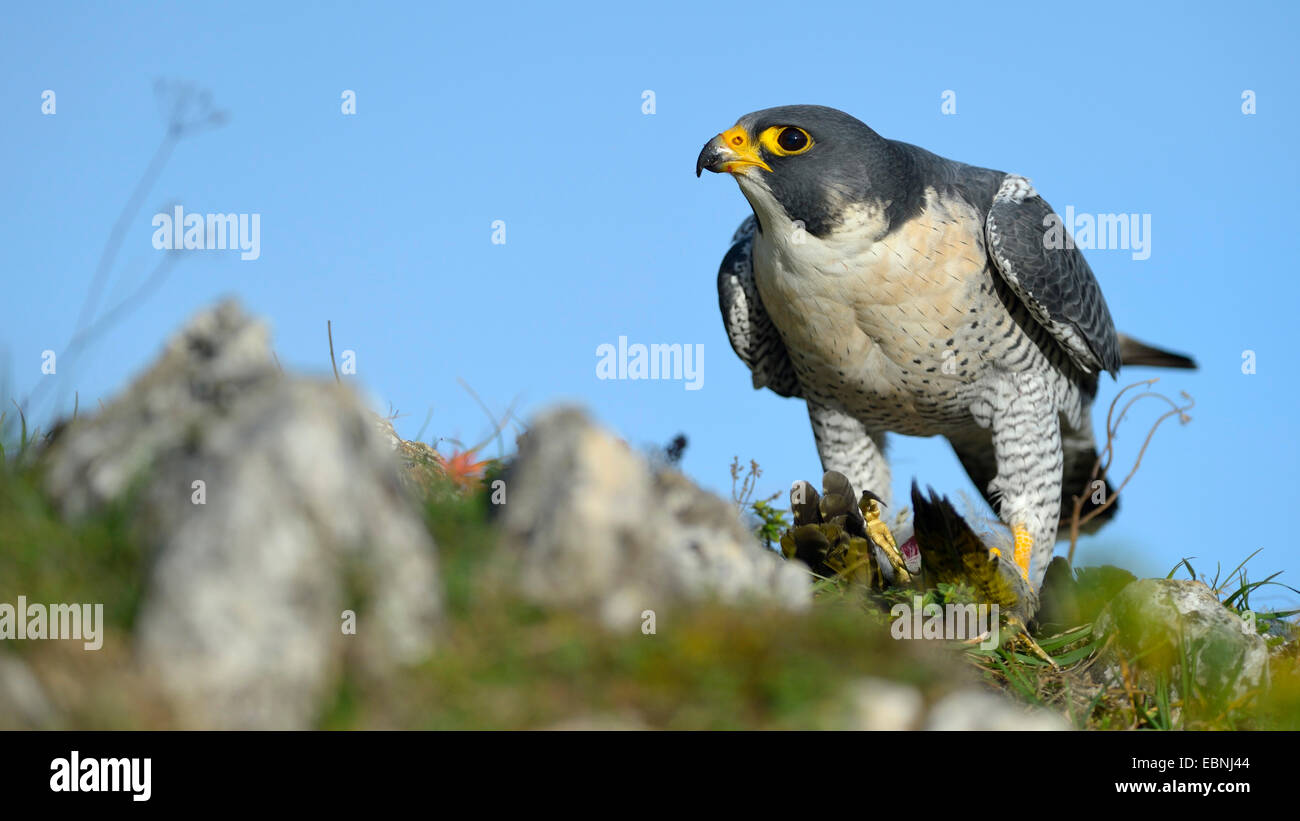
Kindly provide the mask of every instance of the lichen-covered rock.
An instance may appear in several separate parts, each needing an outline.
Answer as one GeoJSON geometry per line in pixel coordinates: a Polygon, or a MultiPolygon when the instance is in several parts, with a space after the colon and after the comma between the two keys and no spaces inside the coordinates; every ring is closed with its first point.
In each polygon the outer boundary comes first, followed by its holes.
{"type": "MultiPolygon", "coordinates": [[[[1114,648],[1144,674],[1166,675],[1175,688],[1180,687],[1182,666],[1185,662],[1194,676],[1196,695],[1214,703],[1227,704],[1268,682],[1268,650],[1264,638],[1254,633],[1249,623],[1222,605],[1208,586],[1195,580],[1145,579],[1130,583],[1100,612],[1093,632],[1104,640],[1114,639],[1114,648]]],[[[1109,675],[1113,678],[1119,673],[1111,667],[1109,675]]]]}
{"type": "Polygon", "coordinates": [[[644,611],[653,609],[660,620],[672,601],[711,596],[735,603],[747,599],[801,609],[811,602],[811,578],[804,566],[787,562],[761,546],[740,522],[737,508],[670,469],[653,470],[645,458],[614,437],[593,425],[581,411],[565,408],[543,414],[520,440],[518,456],[505,479],[506,502],[499,517],[504,546],[512,552],[514,583],[522,593],[538,603],[586,609],[610,626],[624,628],[641,620],[644,611]]]}
{"type": "Polygon", "coordinates": [[[366,670],[377,671],[426,656],[441,612],[433,542],[404,489],[392,451],[352,392],[335,384],[285,376],[273,361],[266,328],[229,302],[199,315],[171,341],[160,360],[98,415],[78,419],[57,434],[44,458],[46,486],[56,505],[67,515],[87,513],[133,489],[132,517],[150,552],[149,578],[135,633],[139,659],[173,701],[180,724],[191,727],[293,728],[310,726],[329,694],[347,642],[366,670]],[[343,610],[356,613],[356,635],[343,635],[343,610]]]}

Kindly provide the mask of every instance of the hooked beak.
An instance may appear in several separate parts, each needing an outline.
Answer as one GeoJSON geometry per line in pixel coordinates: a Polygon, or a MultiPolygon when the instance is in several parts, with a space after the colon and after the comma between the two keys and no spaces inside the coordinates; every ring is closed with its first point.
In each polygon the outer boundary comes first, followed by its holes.
{"type": "Polygon", "coordinates": [[[771,173],[772,169],[759,156],[757,145],[742,126],[737,126],[717,135],[704,146],[697,159],[696,170],[697,177],[706,169],[716,173],[722,172],[735,173],[742,172],[751,166],[761,168],[771,173]]]}

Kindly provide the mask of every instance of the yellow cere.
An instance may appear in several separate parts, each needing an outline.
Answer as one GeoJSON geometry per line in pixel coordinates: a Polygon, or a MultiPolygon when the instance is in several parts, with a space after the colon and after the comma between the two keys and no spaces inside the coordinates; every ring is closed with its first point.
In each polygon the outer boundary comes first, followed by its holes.
{"type": "Polygon", "coordinates": [[[733,172],[749,166],[756,166],[770,172],[771,168],[760,157],[757,146],[753,143],[745,129],[740,126],[736,126],[724,132],[720,136],[724,144],[736,154],[736,158],[724,164],[723,170],[727,172],[733,172]]]}

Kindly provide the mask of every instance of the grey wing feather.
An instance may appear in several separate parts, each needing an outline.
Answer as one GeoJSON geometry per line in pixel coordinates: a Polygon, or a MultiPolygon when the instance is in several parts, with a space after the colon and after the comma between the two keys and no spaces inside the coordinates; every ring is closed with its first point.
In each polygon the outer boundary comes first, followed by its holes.
{"type": "Polygon", "coordinates": [[[1068,352],[1073,362],[1088,374],[1103,370],[1115,375],[1121,364],[1119,342],[1112,319],[1094,275],[1080,251],[1064,241],[1065,229],[1060,219],[1023,176],[1006,175],[989,210],[985,226],[990,256],[1003,277],[1034,316],[1068,352]]]}
{"type": "Polygon", "coordinates": [[[752,270],[752,249],[756,228],[756,219],[752,216],[742,223],[733,237],[733,244],[723,259],[718,276],[719,303],[727,335],[735,352],[751,370],[755,390],[766,386],[783,397],[801,397],[801,389],[784,343],[762,304],[752,270]]]}

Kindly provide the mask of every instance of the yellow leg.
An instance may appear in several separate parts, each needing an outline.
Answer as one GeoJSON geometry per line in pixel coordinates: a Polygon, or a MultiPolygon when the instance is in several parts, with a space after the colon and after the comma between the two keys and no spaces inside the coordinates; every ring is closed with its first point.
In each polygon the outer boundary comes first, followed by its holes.
{"type": "Polygon", "coordinates": [[[1014,560],[1026,581],[1028,580],[1033,543],[1033,539],[1025,525],[1017,524],[1012,529],[1014,540],[1014,560]]]}

